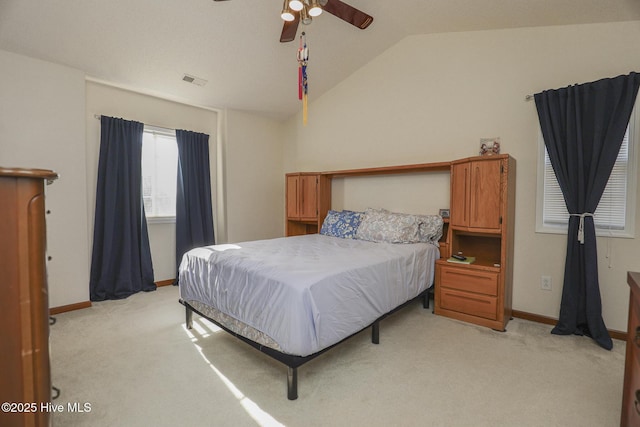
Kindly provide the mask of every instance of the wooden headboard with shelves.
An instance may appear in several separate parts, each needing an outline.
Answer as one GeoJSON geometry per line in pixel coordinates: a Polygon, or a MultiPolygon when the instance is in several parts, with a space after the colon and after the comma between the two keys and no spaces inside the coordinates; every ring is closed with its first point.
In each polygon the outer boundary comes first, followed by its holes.
{"type": "MultiPolygon", "coordinates": [[[[436,162],[428,163],[355,169],[317,172],[291,173],[286,174],[286,236],[318,233],[331,206],[332,183],[334,179],[343,178],[394,175],[400,175],[435,172],[450,172],[451,162],[436,162]]],[[[440,241],[441,258],[450,256],[450,249],[448,228],[448,220],[445,220],[442,239],[440,241]]],[[[439,206],[443,209],[448,206],[439,206]]],[[[445,192],[449,193],[448,187],[445,192]]]]}

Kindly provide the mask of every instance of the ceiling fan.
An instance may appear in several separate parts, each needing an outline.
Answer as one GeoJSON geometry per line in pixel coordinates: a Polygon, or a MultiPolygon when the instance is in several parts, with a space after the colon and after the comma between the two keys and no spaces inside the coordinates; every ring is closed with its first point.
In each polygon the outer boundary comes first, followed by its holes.
{"type": "MultiPolygon", "coordinates": [[[[294,41],[300,21],[304,24],[310,24],[313,17],[319,15],[325,11],[361,29],[366,29],[373,21],[373,17],[339,0],[284,0],[283,10],[281,16],[284,21],[280,42],[289,42],[294,41]]],[[[228,1],[226,0],[213,0],[216,1],[228,1]]]]}

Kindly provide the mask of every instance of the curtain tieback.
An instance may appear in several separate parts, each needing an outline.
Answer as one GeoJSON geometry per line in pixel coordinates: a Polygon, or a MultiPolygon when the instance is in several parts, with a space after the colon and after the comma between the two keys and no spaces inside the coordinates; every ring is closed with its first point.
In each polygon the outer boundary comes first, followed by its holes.
{"type": "Polygon", "coordinates": [[[593,213],[583,213],[581,214],[570,214],[570,216],[576,216],[580,217],[579,226],[577,236],[580,243],[580,244],[584,244],[584,220],[585,216],[595,217],[593,213]]]}

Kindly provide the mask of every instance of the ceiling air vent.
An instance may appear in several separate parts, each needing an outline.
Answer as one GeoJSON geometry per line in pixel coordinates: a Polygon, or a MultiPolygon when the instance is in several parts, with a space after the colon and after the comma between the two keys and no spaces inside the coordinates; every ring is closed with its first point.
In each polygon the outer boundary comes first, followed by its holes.
{"type": "Polygon", "coordinates": [[[200,86],[204,86],[207,82],[207,80],[193,76],[188,74],[184,74],[182,80],[186,82],[194,84],[200,86]]]}

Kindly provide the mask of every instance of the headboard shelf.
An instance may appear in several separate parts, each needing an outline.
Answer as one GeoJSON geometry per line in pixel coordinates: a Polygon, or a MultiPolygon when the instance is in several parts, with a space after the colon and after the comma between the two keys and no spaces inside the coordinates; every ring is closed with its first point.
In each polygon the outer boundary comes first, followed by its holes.
{"type": "Polygon", "coordinates": [[[419,164],[403,165],[380,167],[367,168],[343,170],[322,172],[322,175],[327,175],[333,178],[355,176],[377,175],[410,173],[423,172],[428,172],[449,171],[451,166],[451,162],[434,162],[432,163],[423,163],[419,164]]]}

